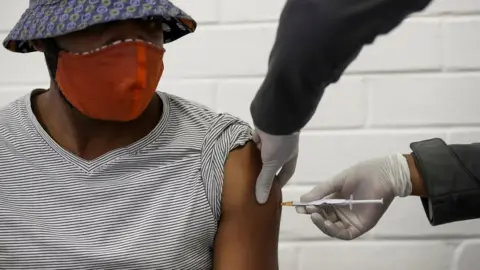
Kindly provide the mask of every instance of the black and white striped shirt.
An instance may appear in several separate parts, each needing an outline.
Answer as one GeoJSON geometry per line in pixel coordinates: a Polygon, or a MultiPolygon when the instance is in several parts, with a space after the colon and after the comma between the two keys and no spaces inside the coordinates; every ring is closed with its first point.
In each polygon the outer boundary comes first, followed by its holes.
{"type": "Polygon", "coordinates": [[[114,150],[92,161],[83,160],[60,147],[42,128],[31,109],[30,94],[0,110],[0,269],[210,269],[212,265],[212,249],[217,227],[217,221],[221,213],[220,202],[223,179],[223,166],[230,150],[251,140],[251,129],[248,124],[228,114],[218,114],[198,104],[170,94],[159,93],[164,105],[164,113],[162,119],[150,134],[130,146],[114,150]]]}

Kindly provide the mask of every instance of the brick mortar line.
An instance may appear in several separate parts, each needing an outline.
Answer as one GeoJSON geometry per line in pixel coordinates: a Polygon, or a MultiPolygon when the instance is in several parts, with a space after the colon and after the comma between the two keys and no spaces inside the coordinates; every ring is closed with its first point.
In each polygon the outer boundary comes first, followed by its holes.
{"type": "Polygon", "coordinates": [[[443,242],[447,243],[458,242],[462,242],[468,240],[480,240],[480,236],[475,237],[459,236],[447,236],[439,235],[435,237],[413,238],[415,237],[402,237],[380,238],[358,239],[349,241],[345,241],[332,239],[302,239],[294,240],[296,239],[280,240],[279,243],[282,244],[292,245],[313,244],[317,244],[321,243],[326,244],[337,244],[341,245],[345,244],[347,245],[363,243],[375,243],[398,242],[443,242]]]}
{"type": "MultiPolygon", "coordinates": [[[[379,70],[373,71],[351,71],[345,72],[341,79],[345,78],[363,78],[367,77],[372,79],[390,77],[388,78],[397,77],[399,78],[412,76],[416,77],[429,76],[443,76],[441,75],[449,76],[456,75],[460,76],[465,75],[471,75],[480,76],[480,66],[477,68],[455,69],[451,69],[443,71],[439,69],[431,70],[390,70],[383,71],[379,70]]],[[[227,75],[205,76],[173,76],[169,78],[165,78],[163,82],[174,83],[185,83],[189,82],[196,83],[203,81],[206,83],[225,83],[231,81],[237,81],[241,79],[240,83],[249,80],[260,80],[264,78],[264,74],[246,74],[244,75],[227,75]]],[[[49,84],[49,81],[28,81],[23,82],[7,81],[3,82],[0,78],[0,87],[7,86],[11,86],[15,87],[20,86],[34,86],[38,84],[49,84]]]]}

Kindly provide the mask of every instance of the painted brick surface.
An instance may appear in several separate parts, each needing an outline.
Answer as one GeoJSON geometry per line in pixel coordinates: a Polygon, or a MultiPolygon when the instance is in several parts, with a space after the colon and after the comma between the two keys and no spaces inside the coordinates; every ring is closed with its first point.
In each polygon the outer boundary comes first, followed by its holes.
{"type": "MultiPolygon", "coordinates": [[[[409,152],[409,142],[437,137],[445,139],[450,143],[468,143],[480,141],[480,91],[480,34],[480,0],[434,0],[428,9],[409,18],[389,35],[379,37],[374,44],[366,47],[338,83],[330,86],[302,136],[299,163],[294,178],[284,189],[284,199],[296,199],[315,184],[364,159],[385,155],[392,152],[409,152]]],[[[219,111],[229,112],[250,122],[249,103],[266,72],[269,53],[274,40],[277,21],[285,0],[205,0],[199,1],[173,0],[200,22],[197,33],[166,46],[164,78],[159,86],[159,90],[185,97],[219,111]]],[[[471,221],[432,227],[427,220],[418,198],[397,199],[376,228],[357,241],[351,242],[335,241],[324,236],[310,221],[309,216],[297,215],[293,209],[283,209],[279,254],[282,270],[350,269],[363,270],[403,269],[420,270],[450,270],[477,269],[480,242],[465,240],[480,237],[480,221],[471,221]]],[[[48,87],[49,81],[43,57],[39,52],[20,56],[0,49],[0,108],[35,88],[48,87]]],[[[0,38],[4,37],[25,9],[28,1],[5,0],[10,4],[0,11],[0,38]]]]}

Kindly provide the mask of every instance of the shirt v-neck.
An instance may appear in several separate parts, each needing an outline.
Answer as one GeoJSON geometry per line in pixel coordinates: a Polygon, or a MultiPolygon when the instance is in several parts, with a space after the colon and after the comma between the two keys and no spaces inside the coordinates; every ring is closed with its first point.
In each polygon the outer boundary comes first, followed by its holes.
{"type": "Polygon", "coordinates": [[[88,174],[95,172],[95,170],[104,166],[114,161],[127,155],[134,155],[155,141],[163,132],[166,128],[168,123],[170,112],[169,100],[168,96],[160,92],[156,92],[163,104],[163,110],[161,118],[155,127],[145,136],[139,140],[131,144],[124,147],[115,149],[104,154],[103,155],[92,160],[86,160],[66,150],[55,141],[41,125],[33,111],[32,106],[32,97],[39,92],[44,90],[37,89],[25,96],[23,105],[25,106],[27,122],[34,128],[30,130],[35,134],[30,134],[35,138],[41,140],[48,145],[48,151],[52,151],[60,157],[65,162],[67,162],[77,167],[88,174]]]}

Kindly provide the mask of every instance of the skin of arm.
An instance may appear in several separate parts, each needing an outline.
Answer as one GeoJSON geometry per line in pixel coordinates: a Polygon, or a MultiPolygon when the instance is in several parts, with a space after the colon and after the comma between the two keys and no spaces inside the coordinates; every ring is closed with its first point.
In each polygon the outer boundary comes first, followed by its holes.
{"type": "Polygon", "coordinates": [[[416,166],[416,164],[414,158],[410,155],[403,155],[406,157],[409,168],[411,181],[412,185],[412,195],[415,196],[426,197],[427,193],[424,185],[423,180],[416,166]]]}
{"type": "Polygon", "coordinates": [[[250,142],[244,146],[231,151],[224,167],[224,183],[221,202],[222,212],[214,245],[214,270],[242,270],[246,269],[253,270],[278,270],[278,246],[282,195],[280,185],[275,181],[268,200],[265,204],[258,204],[255,195],[255,184],[262,165],[260,154],[254,143],[250,142]]]}

